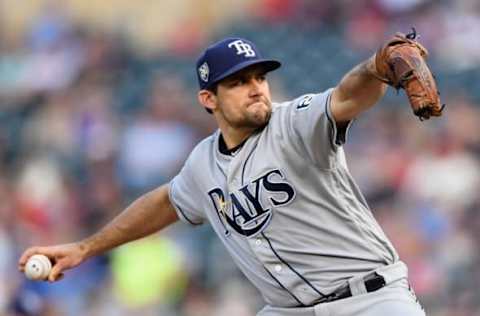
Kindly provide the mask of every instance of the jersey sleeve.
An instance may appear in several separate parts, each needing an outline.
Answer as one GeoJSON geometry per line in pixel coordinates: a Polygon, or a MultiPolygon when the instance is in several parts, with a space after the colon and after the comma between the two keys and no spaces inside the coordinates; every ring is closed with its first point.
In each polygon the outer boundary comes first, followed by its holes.
{"type": "Polygon", "coordinates": [[[316,94],[308,94],[294,100],[289,108],[291,127],[294,135],[294,140],[300,148],[300,150],[304,150],[311,159],[322,167],[327,168],[331,168],[340,160],[339,149],[345,142],[352,121],[348,122],[344,128],[338,129],[331,112],[330,103],[333,88],[322,93],[316,94]]]}
{"type": "Polygon", "coordinates": [[[194,170],[191,163],[191,156],[185,164],[179,173],[173,178],[169,184],[169,198],[177,213],[180,219],[185,222],[192,225],[201,225],[205,220],[205,215],[200,206],[198,194],[199,190],[195,182],[194,170]]]}

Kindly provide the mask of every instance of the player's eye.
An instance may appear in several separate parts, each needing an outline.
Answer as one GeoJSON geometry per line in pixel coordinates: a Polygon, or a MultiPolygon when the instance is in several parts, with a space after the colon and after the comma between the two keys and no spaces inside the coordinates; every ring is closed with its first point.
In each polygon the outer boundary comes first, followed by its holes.
{"type": "Polygon", "coordinates": [[[230,88],[232,88],[236,86],[237,84],[237,80],[233,80],[226,82],[226,86],[230,88]]]}
{"type": "Polygon", "coordinates": [[[257,79],[258,81],[262,82],[266,80],[266,75],[264,74],[262,74],[258,76],[257,79]]]}
{"type": "Polygon", "coordinates": [[[235,80],[235,82],[234,86],[240,86],[246,84],[247,80],[243,78],[239,78],[241,79],[235,80]]]}

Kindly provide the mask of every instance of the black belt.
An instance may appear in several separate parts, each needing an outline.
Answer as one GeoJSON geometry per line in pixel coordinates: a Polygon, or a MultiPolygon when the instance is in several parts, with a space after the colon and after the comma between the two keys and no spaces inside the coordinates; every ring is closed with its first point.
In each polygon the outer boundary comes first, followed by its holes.
{"type": "MultiPolygon", "coordinates": [[[[353,296],[352,295],[348,282],[347,284],[334,291],[334,292],[315,301],[314,301],[312,305],[316,305],[322,303],[330,302],[350,297],[353,296]]],[[[374,272],[367,275],[363,278],[366,289],[368,293],[373,292],[385,286],[386,283],[383,277],[374,272]]]]}

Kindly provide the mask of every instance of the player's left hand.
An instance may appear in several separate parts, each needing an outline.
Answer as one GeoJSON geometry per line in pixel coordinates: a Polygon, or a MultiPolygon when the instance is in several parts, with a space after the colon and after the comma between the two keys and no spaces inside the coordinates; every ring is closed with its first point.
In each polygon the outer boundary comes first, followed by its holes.
{"type": "Polygon", "coordinates": [[[372,73],[379,79],[397,89],[401,88],[405,90],[414,113],[421,120],[428,119],[433,116],[441,116],[445,105],[441,104],[435,80],[426,62],[428,51],[417,40],[417,34],[413,27],[412,33],[406,34],[398,33],[375,53],[375,69],[372,73]]]}

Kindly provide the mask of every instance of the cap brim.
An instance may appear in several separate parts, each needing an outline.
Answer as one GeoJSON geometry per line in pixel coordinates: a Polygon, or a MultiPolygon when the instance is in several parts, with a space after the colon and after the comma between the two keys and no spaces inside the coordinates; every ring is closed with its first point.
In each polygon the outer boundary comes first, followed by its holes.
{"type": "Polygon", "coordinates": [[[270,72],[277,69],[281,67],[281,63],[279,61],[271,59],[255,59],[257,60],[248,61],[238,64],[231,68],[220,76],[214,79],[208,86],[210,87],[214,84],[215,84],[224,79],[248,67],[255,65],[262,65],[267,72],[270,72]]]}

